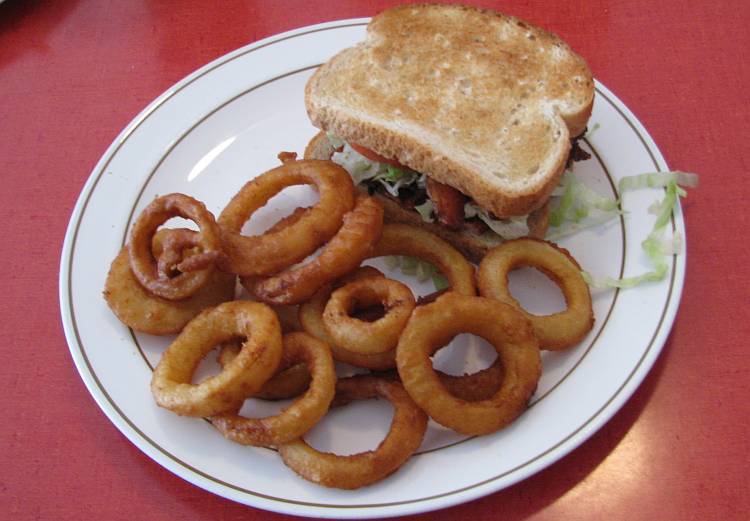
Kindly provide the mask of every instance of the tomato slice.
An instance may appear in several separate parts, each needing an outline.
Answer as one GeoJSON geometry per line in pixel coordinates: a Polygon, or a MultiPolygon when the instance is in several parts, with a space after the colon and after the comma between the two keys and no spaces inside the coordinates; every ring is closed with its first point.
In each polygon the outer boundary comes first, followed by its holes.
{"type": "Polygon", "coordinates": [[[352,149],[368,159],[375,162],[383,163],[399,168],[403,169],[407,168],[396,160],[387,158],[382,156],[367,148],[353,143],[349,143],[352,149]]]}

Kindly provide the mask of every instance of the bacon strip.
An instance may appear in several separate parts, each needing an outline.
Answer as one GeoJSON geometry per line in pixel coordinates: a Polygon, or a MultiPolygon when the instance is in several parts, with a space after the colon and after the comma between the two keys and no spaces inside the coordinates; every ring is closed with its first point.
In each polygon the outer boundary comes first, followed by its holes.
{"type": "Polygon", "coordinates": [[[450,229],[457,230],[462,228],[464,224],[464,207],[467,197],[459,191],[454,188],[436,181],[428,177],[426,180],[426,186],[427,192],[435,207],[435,213],[439,222],[450,229]]]}

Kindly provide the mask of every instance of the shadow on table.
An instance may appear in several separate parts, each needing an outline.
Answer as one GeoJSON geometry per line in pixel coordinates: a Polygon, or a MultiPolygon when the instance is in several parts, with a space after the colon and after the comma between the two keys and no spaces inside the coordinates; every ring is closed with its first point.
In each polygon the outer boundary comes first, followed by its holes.
{"type": "Polygon", "coordinates": [[[6,0],[0,4],[0,69],[27,53],[31,52],[45,54],[52,50],[48,42],[49,37],[62,20],[66,18],[74,9],[79,0],[48,2],[40,0],[6,0]],[[33,29],[25,30],[26,24],[33,24],[33,29]]]}

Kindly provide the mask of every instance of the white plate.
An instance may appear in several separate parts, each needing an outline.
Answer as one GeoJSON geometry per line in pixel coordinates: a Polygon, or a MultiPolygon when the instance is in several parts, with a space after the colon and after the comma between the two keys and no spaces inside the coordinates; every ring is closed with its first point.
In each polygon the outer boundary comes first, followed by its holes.
{"type": "MultiPolygon", "coordinates": [[[[685,256],[673,258],[666,281],[631,290],[594,292],[596,327],[581,345],[563,354],[544,354],[544,374],[531,408],[512,426],[494,435],[464,439],[432,424],[420,452],[395,474],[377,485],[355,491],[329,490],[303,481],[285,467],[274,451],[231,444],[200,419],[182,418],[156,407],[149,391],[151,369],[169,339],[134,334],[115,319],[100,295],[110,263],[122,245],[134,216],[159,193],[184,192],[204,201],[216,215],[246,180],[278,164],[276,154],[283,150],[301,151],[316,131],[308,121],[303,103],[303,86],[314,68],[343,48],[362,39],[367,19],[334,22],[300,29],[251,44],[202,68],[159,97],[129,124],[102,157],[85,186],[71,218],[62,254],[60,292],[63,323],[73,359],[88,389],[107,416],[135,445],[164,467],[200,487],[230,499],[267,510],[307,516],[351,518],[403,515],[437,509],[481,497],[524,479],[564,456],[594,433],[621,407],[647,374],[668,335],[679,301],[684,274],[685,256]]],[[[613,195],[617,180],[625,175],[668,169],[657,147],[631,112],[599,83],[592,123],[601,125],[585,142],[595,158],[577,165],[575,172],[603,193],[613,195]]],[[[626,219],[600,229],[585,231],[562,242],[587,270],[603,275],[634,275],[650,268],[639,246],[652,227],[653,217],[646,209],[663,192],[646,190],[626,195],[626,219]]],[[[310,439],[319,448],[348,452],[373,447],[388,427],[389,406],[372,402],[341,411],[315,429],[310,439]]],[[[512,280],[520,299],[537,312],[560,304],[560,297],[538,278],[523,272],[512,280]]],[[[311,202],[311,190],[298,187],[276,197],[247,230],[266,226],[298,205],[311,202]]],[[[441,366],[459,372],[487,364],[487,350],[465,335],[456,342],[469,347],[466,360],[457,348],[440,357],[441,366]]],[[[672,228],[684,233],[681,212],[677,209],[672,228]]],[[[418,294],[429,287],[411,282],[418,294]]]]}

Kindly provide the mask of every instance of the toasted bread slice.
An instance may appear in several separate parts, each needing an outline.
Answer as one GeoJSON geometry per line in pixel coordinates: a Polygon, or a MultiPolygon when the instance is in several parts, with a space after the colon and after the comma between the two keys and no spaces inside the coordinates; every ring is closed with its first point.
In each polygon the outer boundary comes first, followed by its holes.
{"type": "MultiPolygon", "coordinates": [[[[455,231],[447,228],[437,223],[425,223],[418,212],[403,207],[391,198],[377,193],[373,195],[382,205],[384,209],[384,220],[388,222],[409,224],[423,228],[441,237],[459,250],[471,261],[479,263],[484,256],[489,250],[503,242],[503,238],[488,230],[484,233],[477,233],[469,229],[455,231]]],[[[330,159],[335,151],[333,146],[324,132],[320,132],[310,141],[305,150],[304,159],[330,159]]],[[[549,205],[545,203],[542,207],[529,214],[527,221],[529,228],[529,236],[542,239],[546,233],[548,226],[549,205]]],[[[366,192],[366,188],[359,186],[360,190],[366,192]]]]}
{"type": "Polygon", "coordinates": [[[593,77],[585,62],[555,35],[500,13],[455,5],[407,5],[388,10],[371,19],[365,41],[343,51],[321,66],[306,84],[305,101],[312,124],[347,141],[360,144],[461,191],[499,217],[527,214],[544,205],[563,172],[571,138],[583,133],[591,112],[594,94],[593,77]]]}

